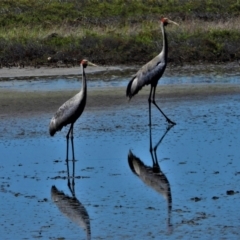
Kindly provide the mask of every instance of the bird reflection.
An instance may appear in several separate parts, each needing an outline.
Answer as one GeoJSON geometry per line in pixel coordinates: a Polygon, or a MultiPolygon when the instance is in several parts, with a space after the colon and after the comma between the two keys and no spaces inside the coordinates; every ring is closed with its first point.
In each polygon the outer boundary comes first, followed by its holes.
{"type": "MultiPolygon", "coordinates": [[[[62,214],[69,218],[72,222],[74,222],[82,228],[83,228],[86,233],[86,239],[88,240],[92,239],[91,238],[90,219],[87,211],[83,205],[77,198],[75,192],[75,186],[74,181],[70,182],[70,178],[68,162],[67,160],[68,187],[70,191],[72,196],[69,196],[62,191],[58,190],[56,186],[52,186],[51,191],[51,196],[52,200],[56,205],[62,214]]],[[[75,161],[73,161],[73,172],[72,179],[74,179],[75,175],[74,169],[75,167],[75,161]]]]}
{"type": "Polygon", "coordinates": [[[142,162],[140,158],[136,157],[132,152],[130,149],[128,156],[128,160],[129,166],[133,173],[139,177],[145,184],[152,188],[163,196],[167,201],[168,214],[167,223],[168,232],[171,233],[172,231],[171,217],[172,205],[172,198],[170,184],[166,176],[162,171],[158,162],[157,155],[157,149],[163,140],[166,135],[169,131],[174,125],[169,125],[164,133],[153,149],[152,144],[152,135],[151,126],[149,127],[150,131],[150,152],[152,160],[152,167],[148,166],[147,166],[142,162]]]}

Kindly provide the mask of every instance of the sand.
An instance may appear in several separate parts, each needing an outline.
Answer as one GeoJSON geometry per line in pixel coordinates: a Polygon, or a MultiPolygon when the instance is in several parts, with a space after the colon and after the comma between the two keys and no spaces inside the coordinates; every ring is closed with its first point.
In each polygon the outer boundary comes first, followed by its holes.
{"type": "MultiPolygon", "coordinates": [[[[13,78],[16,79],[41,77],[45,77],[66,76],[75,76],[80,74],[80,69],[79,67],[75,67],[65,68],[67,67],[57,68],[44,67],[38,68],[30,67],[20,68],[14,67],[12,68],[1,68],[0,71],[0,80],[13,78]]],[[[122,67],[106,66],[100,66],[96,67],[88,66],[86,70],[87,73],[97,74],[98,73],[103,73],[103,71],[105,75],[107,71],[116,72],[120,72],[124,70],[124,68],[122,67]]]]}

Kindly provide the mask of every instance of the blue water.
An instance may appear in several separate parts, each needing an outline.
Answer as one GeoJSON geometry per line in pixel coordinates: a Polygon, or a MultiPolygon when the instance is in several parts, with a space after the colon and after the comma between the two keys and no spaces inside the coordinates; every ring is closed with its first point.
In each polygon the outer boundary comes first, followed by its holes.
{"type": "MultiPolygon", "coordinates": [[[[172,227],[168,226],[167,203],[163,196],[145,184],[140,178],[133,174],[128,164],[128,153],[130,149],[145,164],[151,167],[152,163],[149,147],[148,106],[145,104],[120,106],[116,109],[102,109],[98,111],[86,111],[76,123],[74,140],[75,152],[75,189],[76,197],[84,206],[90,218],[92,239],[190,239],[194,238],[207,239],[238,239],[240,224],[240,186],[240,153],[239,149],[240,135],[240,95],[226,95],[224,96],[214,96],[199,100],[189,99],[170,100],[162,105],[162,110],[177,124],[167,134],[157,149],[157,156],[162,171],[169,181],[173,200],[171,216],[172,227]],[[227,195],[228,190],[233,190],[235,194],[227,195]]],[[[1,209],[0,232],[1,239],[86,239],[86,234],[83,229],[62,213],[51,199],[51,189],[54,184],[58,189],[71,196],[67,183],[66,150],[66,128],[51,138],[48,134],[48,124],[51,117],[46,114],[39,114],[39,116],[1,119],[0,130],[1,209]]],[[[56,89],[72,89],[80,84],[75,80],[57,79],[50,82],[46,80],[28,82],[13,87],[33,90],[56,89]]],[[[153,125],[152,132],[153,146],[157,143],[165,131],[167,124],[159,112],[153,108],[153,125]]],[[[189,78],[178,79],[173,77],[170,79],[164,78],[162,84],[168,81],[179,81],[183,83],[189,78]]],[[[191,81],[202,84],[203,76],[194,76],[191,81]]],[[[239,80],[233,77],[227,83],[238,84],[239,80]]],[[[210,80],[204,78],[207,83],[215,84],[220,79],[210,80]]],[[[115,83],[119,86],[128,80],[121,79],[115,83]]],[[[102,88],[109,83],[99,81],[102,88]]],[[[71,150],[68,158],[72,160],[71,150]]],[[[72,165],[70,160],[70,171],[72,165]]]]}
{"type": "MultiPolygon", "coordinates": [[[[22,91],[52,91],[71,90],[75,90],[80,89],[81,85],[81,79],[74,77],[69,78],[47,78],[49,79],[40,78],[32,80],[26,80],[22,79],[14,80],[8,80],[0,81],[0,91],[5,89],[9,90],[22,91]]],[[[236,74],[224,74],[220,75],[211,73],[211,74],[194,75],[178,74],[163,76],[159,82],[160,85],[183,84],[240,84],[240,77],[236,74]]],[[[125,87],[128,83],[131,77],[122,77],[112,76],[112,77],[101,79],[88,77],[88,88],[100,88],[125,87]]]]}

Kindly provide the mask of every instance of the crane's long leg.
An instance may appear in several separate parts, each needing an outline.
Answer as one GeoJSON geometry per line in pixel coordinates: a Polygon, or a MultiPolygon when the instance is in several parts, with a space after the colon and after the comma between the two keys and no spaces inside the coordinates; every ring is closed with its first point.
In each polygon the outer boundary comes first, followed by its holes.
{"type": "Polygon", "coordinates": [[[68,157],[69,143],[69,135],[72,129],[73,125],[71,123],[71,125],[68,132],[66,136],[67,147],[66,156],[66,161],[68,161],[68,157]]]}
{"type": "Polygon", "coordinates": [[[152,141],[152,135],[151,126],[149,126],[149,132],[150,146],[149,150],[152,158],[153,164],[154,166],[155,162],[153,154],[152,141]]]}
{"type": "Polygon", "coordinates": [[[156,86],[154,86],[153,89],[153,98],[152,103],[155,105],[165,118],[169,124],[176,125],[176,123],[170,120],[164,113],[156,103],[155,100],[155,96],[156,86]]]}
{"type": "Polygon", "coordinates": [[[74,139],[73,134],[73,125],[72,123],[71,133],[71,137],[70,135],[71,140],[72,150],[72,157],[74,161],[75,159],[74,150],[74,146],[73,137],[74,139]]]}
{"type": "Polygon", "coordinates": [[[151,86],[150,92],[148,100],[149,106],[149,125],[151,128],[151,100],[152,102],[151,98],[152,92],[153,87],[151,86]]]}
{"type": "Polygon", "coordinates": [[[71,133],[71,137],[72,151],[72,158],[73,168],[72,179],[72,183],[73,189],[74,191],[75,179],[75,160],[74,149],[73,134],[73,123],[72,126],[71,133]]]}
{"type": "Polygon", "coordinates": [[[68,178],[68,185],[71,190],[70,181],[69,166],[68,152],[69,150],[69,134],[71,133],[73,126],[73,124],[71,124],[71,125],[68,132],[66,136],[67,147],[66,154],[66,162],[67,166],[68,178]]]}
{"type": "Polygon", "coordinates": [[[68,162],[68,154],[69,142],[67,137],[66,140],[66,144],[67,142],[66,151],[66,162],[68,162]]]}

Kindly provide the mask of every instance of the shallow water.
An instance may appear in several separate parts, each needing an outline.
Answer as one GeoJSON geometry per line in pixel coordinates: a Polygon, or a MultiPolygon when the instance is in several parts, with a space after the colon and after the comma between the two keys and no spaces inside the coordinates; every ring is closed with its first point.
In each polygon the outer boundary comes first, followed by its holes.
{"type": "MultiPolygon", "coordinates": [[[[161,171],[167,179],[171,190],[172,202],[172,209],[168,210],[168,201],[152,187],[146,184],[148,178],[153,178],[153,169],[146,169],[150,176],[144,175],[140,177],[133,173],[128,160],[129,150],[147,166],[152,166],[152,159],[149,151],[150,143],[150,136],[148,124],[148,103],[137,105],[129,103],[114,109],[109,108],[96,111],[85,111],[75,125],[74,140],[75,160],[75,189],[76,199],[72,198],[71,192],[68,187],[66,157],[66,128],[51,138],[48,134],[48,124],[51,116],[47,114],[19,119],[10,118],[1,120],[0,137],[1,161],[0,165],[1,173],[1,209],[0,234],[2,239],[86,239],[87,235],[83,226],[75,223],[81,221],[90,222],[91,239],[188,239],[193,238],[208,239],[213,237],[217,239],[239,239],[240,217],[239,209],[240,153],[239,149],[240,95],[210,96],[200,100],[190,99],[171,100],[161,105],[162,110],[178,124],[169,130],[159,145],[156,152],[161,171]],[[61,198],[58,204],[52,200],[52,185],[70,197],[61,198]],[[67,209],[71,214],[72,218],[66,213],[67,209]]],[[[156,145],[166,131],[167,124],[159,112],[153,108],[152,145],[156,145]]],[[[194,76],[195,82],[201,84],[204,77],[194,76]]],[[[72,82],[67,84],[63,88],[74,88],[72,82]]],[[[72,174],[72,161],[69,161],[70,176],[72,174]]],[[[137,173],[141,172],[140,167],[135,162],[137,173]]],[[[240,80],[236,79],[230,82],[235,85],[240,80]]],[[[68,159],[72,160],[71,148],[68,159]]]]}
{"type": "MultiPolygon", "coordinates": [[[[21,92],[30,91],[52,91],[71,90],[75,90],[81,88],[81,79],[79,84],[79,78],[75,76],[71,76],[67,77],[58,77],[54,78],[52,77],[46,78],[38,77],[35,79],[20,79],[0,80],[0,90],[5,90],[23,91],[21,92]]],[[[190,69],[182,70],[182,72],[169,72],[163,76],[159,82],[159,85],[187,84],[210,84],[208,85],[217,84],[240,84],[240,74],[230,72],[220,73],[216,72],[206,73],[202,73],[197,75],[190,71],[190,69]]],[[[116,75],[106,76],[101,78],[91,75],[87,77],[88,81],[88,88],[93,89],[117,87],[126,87],[130,79],[129,75],[120,77],[116,75]]]]}

